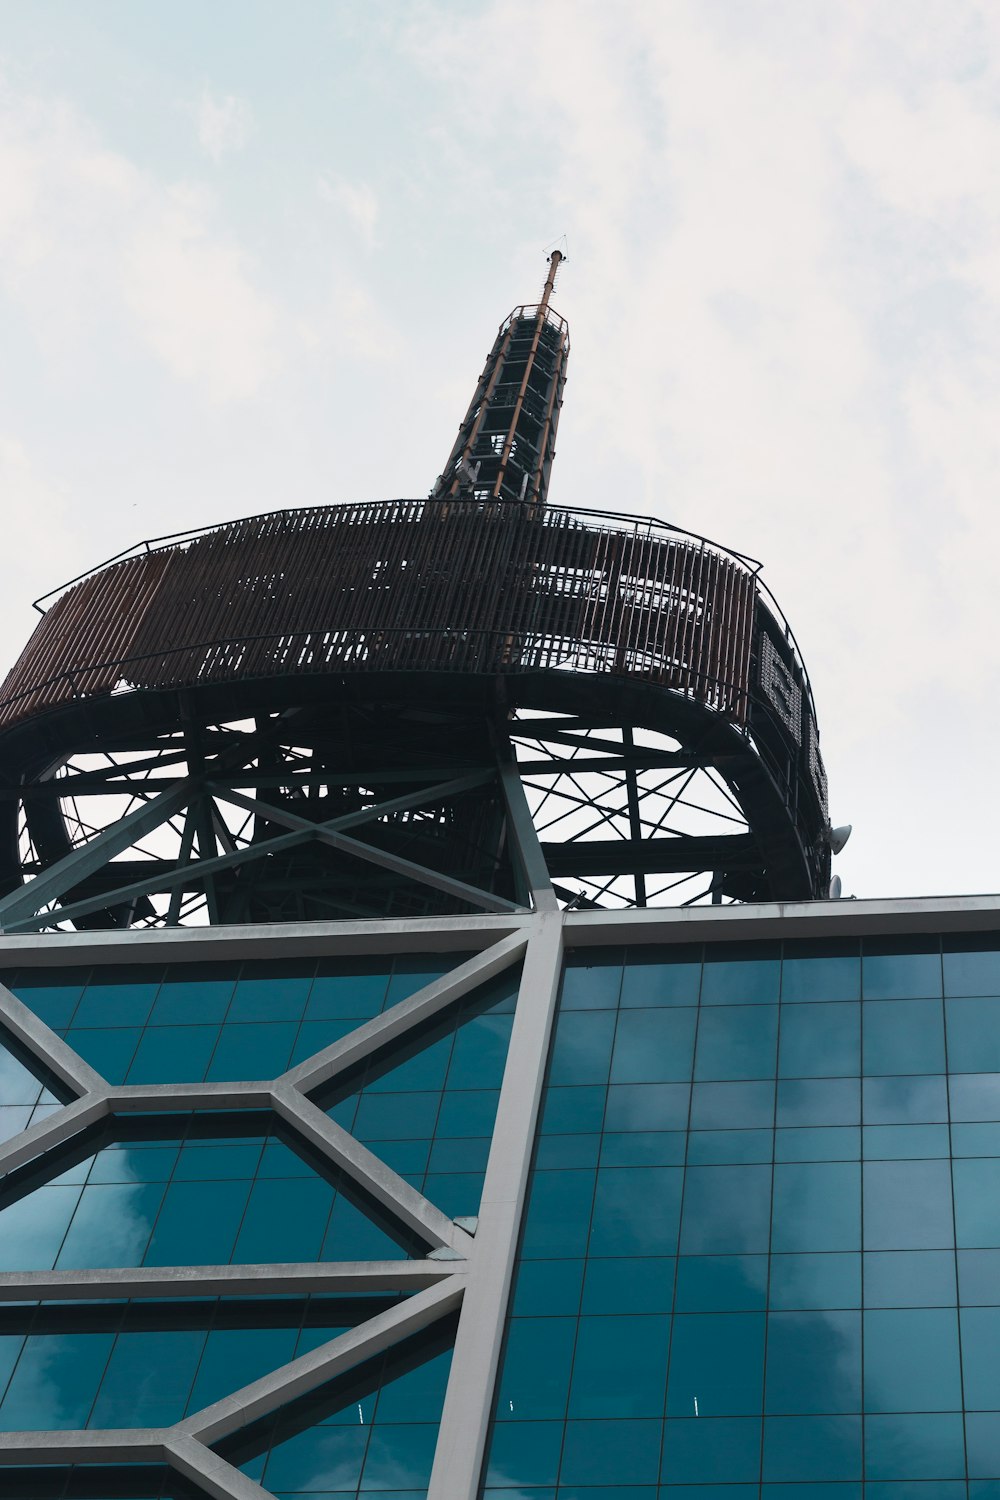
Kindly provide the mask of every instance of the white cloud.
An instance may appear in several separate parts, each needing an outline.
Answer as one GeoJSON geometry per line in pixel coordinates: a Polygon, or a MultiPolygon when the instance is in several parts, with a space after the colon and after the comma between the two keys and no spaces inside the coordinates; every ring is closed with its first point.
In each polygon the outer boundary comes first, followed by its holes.
{"type": "Polygon", "coordinates": [[[104,145],[92,127],[68,106],[9,94],[0,101],[0,172],[6,187],[0,206],[0,287],[21,311],[52,360],[93,360],[95,350],[134,344],[209,401],[227,401],[255,395],[281,364],[286,337],[279,310],[259,287],[250,254],[217,224],[213,199],[203,190],[184,184],[166,185],[104,145]]]}
{"type": "Polygon", "coordinates": [[[193,110],[199,142],[203,150],[216,166],[220,165],[225,157],[244,148],[250,136],[252,128],[252,113],[246,101],[234,95],[215,96],[206,86],[193,110]]]}
{"type": "Polygon", "coordinates": [[[372,186],[364,182],[356,183],[324,173],[317,184],[320,197],[341,210],[361,239],[370,247],[376,243],[376,232],[379,214],[378,198],[372,186]]]}

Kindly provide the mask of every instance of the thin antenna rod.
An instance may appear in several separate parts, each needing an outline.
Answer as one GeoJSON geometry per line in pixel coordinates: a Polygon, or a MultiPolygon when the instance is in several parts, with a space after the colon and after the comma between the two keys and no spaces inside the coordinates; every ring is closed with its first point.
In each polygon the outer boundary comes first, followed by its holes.
{"type": "Polygon", "coordinates": [[[544,286],[538,310],[542,312],[548,308],[551,295],[553,291],[559,267],[565,257],[562,251],[555,249],[548,258],[549,270],[544,286]]]}

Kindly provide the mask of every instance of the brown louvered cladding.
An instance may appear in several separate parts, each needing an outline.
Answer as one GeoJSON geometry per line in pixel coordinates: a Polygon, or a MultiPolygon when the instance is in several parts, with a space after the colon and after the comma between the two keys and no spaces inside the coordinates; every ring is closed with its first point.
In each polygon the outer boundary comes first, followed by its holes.
{"type": "Polygon", "coordinates": [[[0,727],[72,700],[119,691],[312,673],[399,671],[506,673],[556,668],[637,679],[673,689],[743,724],[747,714],[756,582],[745,562],[709,544],[654,522],[562,509],[448,497],[284,511],[237,522],[115,562],[71,587],[50,607],[0,691],[0,727]]]}

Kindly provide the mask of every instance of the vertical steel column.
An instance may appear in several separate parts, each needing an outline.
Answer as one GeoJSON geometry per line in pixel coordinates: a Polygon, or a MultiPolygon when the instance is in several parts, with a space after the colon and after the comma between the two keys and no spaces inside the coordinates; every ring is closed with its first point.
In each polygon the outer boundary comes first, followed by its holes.
{"type": "Polygon", "coordinates": [[[540,912],[534,919],[526,955],[473,1248],[427,1500],[473,1500],[478,1495],[508,1300],[526,1196],[528,1174],[559,987],[562,949],[562,914],[540,912]]]}

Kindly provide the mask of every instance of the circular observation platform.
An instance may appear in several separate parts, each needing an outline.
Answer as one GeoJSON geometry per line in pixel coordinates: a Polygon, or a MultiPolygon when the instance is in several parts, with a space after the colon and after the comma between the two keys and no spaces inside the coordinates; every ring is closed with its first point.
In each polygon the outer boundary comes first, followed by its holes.
{"type": "Polygon", "coordinates": [[[140,545],[58,591],[0,692],[0,926],[5,930],[431,914],[510,909],[553,898],[575,908],[826,896],[830,861],[826,789],[812,695],[794,639],[751,560],[653,520],[538,505],[451,498],[292,509],[140,545]]]}

